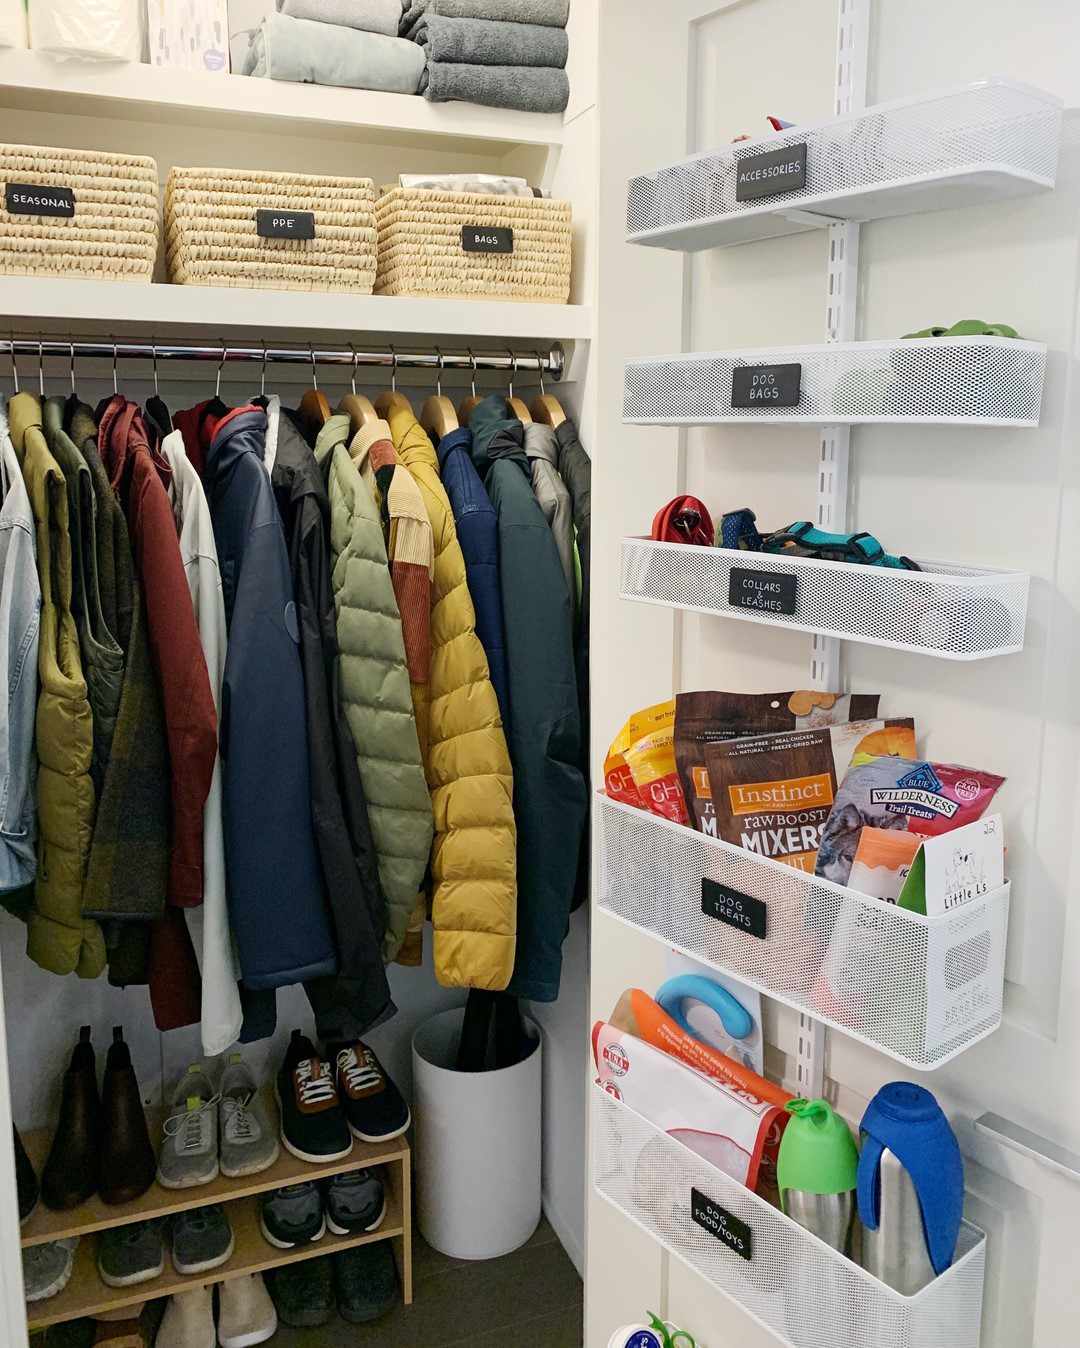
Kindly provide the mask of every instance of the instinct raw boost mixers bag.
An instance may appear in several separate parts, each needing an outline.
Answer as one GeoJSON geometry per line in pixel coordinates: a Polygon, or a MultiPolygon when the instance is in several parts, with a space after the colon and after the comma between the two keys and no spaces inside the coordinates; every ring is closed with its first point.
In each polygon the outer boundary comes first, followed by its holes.
{"type": "Polygon", "coordinates": [[[629,717],[610,746],[605,762],[605,790],[609,797],[640,809],[649,809],[634,782],[633,775],[626,758],[626,752],[638,739],[656,730],[674,725],[675,703],[670,700],[638,711],[629,717]]]}
{"type": "Polygon", "coordinates": [[[973,822],[982,816],[1005,779],[995,774],[951,764],[912,760],[910,755],[879,758],[853,765],[844,778],[821,838],[815,873],[839,884],[847,885],[863,828],[906,830],[924,836],[935,836],[973,822]]]}
{"type": "Polygon", "coordinates": [[[679,778],[693,827],[710,836],[717,837],[717,823],[705,760],[705,746],[737,738],[830,726],[846,722],[873,720],[878,714],[878,694],[836,694],[811,689],[770,694],[747,694],[707,691],[680,694],[675,698],[674,746],[679,778]]]}
{"type": "Polygon", "coordinates": [[[830,727],[743,738],[704,746],[718,837],[753,852],[813,873],[823,828],[830,814],[839,785],[853,759],[886,755],[909,756],[915,748],[915,735],[913,718],[853,722],[830,727]]]}

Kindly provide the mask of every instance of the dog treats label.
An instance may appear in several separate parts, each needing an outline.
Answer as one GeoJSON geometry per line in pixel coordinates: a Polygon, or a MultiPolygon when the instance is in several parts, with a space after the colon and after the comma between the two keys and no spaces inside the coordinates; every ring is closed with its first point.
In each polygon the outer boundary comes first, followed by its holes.
{"type": "Polygon", "coordinates": [[[778,194],[804,188],[806,184],[807,158],[807,143],[802,143],[744,156],[736,161],[736,200],[740,202],[757,200],[778,194]]]}
{"type": "Polygon", "coordinates": [[[14,183],[7,183],[5,193],[6,209],[13,214],[70,218],[75,215],[75,195],[73,189],[62,187],[51,187],[14,183]]]}
{"type": "Polygon", "coordinates": [[[701,907],[703,914],[714,918],[736,929],[764,940],[767,934],[767,903],[705,877],[702,880],[702,892],[701,907]]]}
{"type": "Polygon", "coordinates": [[[269,238],[290,238],[304,240],[312,240],[315,236],[315,214],[310,211],[293,211],[259,209],[256,213],[257,232],[260,237],[269,238]]]}
{"type": "Polygon", "coordinates": [[[512,254],[514,250],[513,229],[509,227],[467,225],[462,227],[462,245],[465,252],[512,254]]]}

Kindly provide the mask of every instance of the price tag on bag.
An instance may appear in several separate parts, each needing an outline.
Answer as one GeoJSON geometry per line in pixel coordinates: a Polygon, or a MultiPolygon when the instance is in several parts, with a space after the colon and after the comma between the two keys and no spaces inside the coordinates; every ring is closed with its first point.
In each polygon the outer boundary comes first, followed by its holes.
{"type": "Polygon", "coordinates": [[[749,1225],[739,1219],[697,1189],[691,1188],[691,1214],[693,1221],[723,1243],[736,1254],[747,1261],[752,1261],[752,1230],[749,1225]]]}
{"type": "Polygon", "coordinates": [[[75,214],[75,195],[73,189],[62,187],[46,187],[38,185],[14,183],[8,182],[5,189],[5,202],[8,213],[46,217],[72,218],[75,214]]]}
{"type": "Polygon", "coordinates": [[[256,223],[258,236],[266,238],[288,238],[304,240],[312,240],[315,236],[315,214],[311,211],[294,211],[259,209],[256,213],[256,223]]]}
{"type": "Polygon", "coordinates": [[[741,931],[763,940],[767,934],[767,906],[764,902],[703,876],[701,906],[702,913],[741,931]]]}
{"type": "Polygon", "coordinates": [[[801,364],[796,363],[773,365],[737,366],[733,369],[731,404],[732,408],[767,409],[798,406],[801,394],[801,364]]]}
{"type": "Polygon", "coordinates": [[[508,227],[462,225],[462,245],[465,252],[504,254],[512,254],[514,250],[513,229],[508,227]]]}
{"type": "Polygon", "coordinates": [[[737,202],[752,201],[804,188],[806,184],[807,143],[800,143],[773,150],[747,155],[736,160],[736,198],[737,202]]]}
{"type": "Polygon", "coordinates": [[[729,605],[765,613],[792,616],[796,614],[798,575],[755,570],[733,566],[729,574],[729,605]]]}

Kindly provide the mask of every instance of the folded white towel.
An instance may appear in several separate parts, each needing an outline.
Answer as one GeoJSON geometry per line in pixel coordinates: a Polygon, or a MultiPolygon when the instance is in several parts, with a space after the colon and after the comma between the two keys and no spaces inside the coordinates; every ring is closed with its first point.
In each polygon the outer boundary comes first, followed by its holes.
{"type": "Polygon", "coordinates": [[[277,80],[411,94],[416,94],[425,63],[421,49],[405,39],[274,13],[266,17],[252,35],[241,73],[277,80]]]}

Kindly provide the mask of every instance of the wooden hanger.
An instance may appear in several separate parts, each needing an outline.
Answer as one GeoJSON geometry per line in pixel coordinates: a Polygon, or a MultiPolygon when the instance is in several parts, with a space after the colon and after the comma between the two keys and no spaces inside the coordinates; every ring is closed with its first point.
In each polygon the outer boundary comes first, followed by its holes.
{"type": "Polygon", "coordinates": [[[543,374],[543,357],[538,350],[536,353],[540,383],[538,393],[531,403],[530,410],[533,418],[536,422],[547,425],[553,429],[565,421],[567,417],[558,400],[552,395],[548,395],[545,390],[543,374]]]}
{"type": "Polygon", "coordinates": [[[471,414],[475,408],[482,400],[482,395],[477,395],[476,384],[476,373],[477,369],[475,357],[471,348],[467,348],[471,363],[471,374],[470,378],[471,390],[470,396],[461,403],[458,409],[458,418],[462,426],[468,426],[471,414]]]}
{"type": "Polygon", "coordinates": [[[532,417],[524,401],[514,395],[514,381],[517,371],[517,355],[509,350],[512,364],[511,374],[506,401],[509,413],[524,425],[532,424],[532,417]]]}
{"type": "Polygon", "coordinates": [[[339,404],[339,412],[346,414],[350,417],[351,430],[353,435],[364,426],[379,420],[379,416],[372,402],[365,396],[357,393],[356,385],[357,354],[354,346],[350,343],[353,354],[353,363],[351,377],[351,392],[343,396],[339,404]]]}
{"type": "Polygon", "coordinates": [[[424,402],[420,416],[421,425],[437,443],[443,437],[459,427],[458,417],[451,400],[442,394],[441,376],[444,365],[442,353],[436,348],[439,362],[435,393],[424,402]]]}
{"type": "Polygon", "coordinates": [[[397,390],[396,378],[398,363],[396,352],[392,346],[390,348],[393,359],[391,389],[380,393],[375,400],[375,408],[379,416],[384,419],[388,419],[392,411],[399,410],[408,411],[411,415],[413,411],[411,404],[407,398],[397,390]]]}
{"type": "Polygon", "coordinates": [[[331,416],[331,410],[325,395],[318,389],[316,363],[312,346],[309,342],[309,351],[312,365],[313,387],[304,394],[298,409],[299,416],[306,426],[316,432],[322,429],[331,416]]]}

